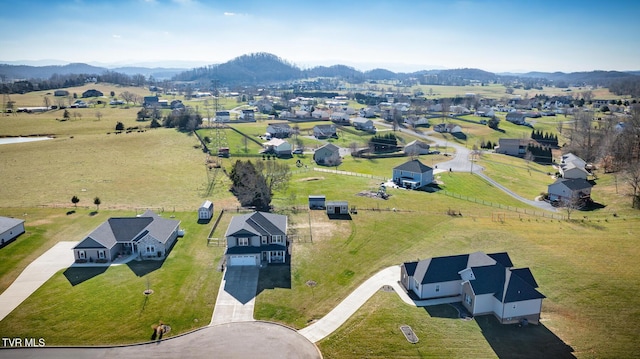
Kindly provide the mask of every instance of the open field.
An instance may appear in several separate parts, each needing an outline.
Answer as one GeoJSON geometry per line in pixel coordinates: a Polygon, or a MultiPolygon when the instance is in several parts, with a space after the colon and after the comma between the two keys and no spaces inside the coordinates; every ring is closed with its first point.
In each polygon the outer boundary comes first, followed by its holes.
{"type": "MultiPolygon", "coordinates": [[[[394,293],[379,292],[335,333],[318,344],[326,358],[377,357],[510,357],[514,348],[526,351],[520,357],[559,357],[572,351],[579,358],[634,357],[640,337],[637,330],[640,302],[632,289],[640,286],[639,247],[634,239],[640,238],[640,215],[629,207],[628,189],[621,178],[600,174],[592,196],[607,207],[591,212],[574,212],[572,222],[549,218],[506,195],[475,175],[467,173],[443,173],[437,176],[440,188],[465,200],[438,191],[431,193],[388,188],[389,200],[357,195],[364,191],[377,191],[381,180],[313,171],[309,154],[286,160],[293,165],[298,158],[309,168],[296,168],[288,187],[275,193],[273,203],[279,213],[287,214],[294,237],[291,266],[267,267],[256,302],[255,318],[280,322],[300,329],[324,315],[363,281],[384,267],[420,258],[478,251],[508,251],[516,267],[530,267],[545,298],[541,326],[522,329],[512,326],[496,328],[486,316],[469,321],[455,320],[450,307],[415,308],[402,304],[394,293]],[[322,211],[292,210],[292,206],[304,207],[310,194],[325,194],[328,200],[346,200],[359,211],[349,220],[329,220],[322,211]],[[405,341],[397,326],[410,324],[421,341],[415,346],[405,341]],[[310,279],[318,283],[313,289],[305,284],[310,279]],[[446,215],[449,210],[461,215],[446,215]]],[[[206,247],[206,237],[211,226],[195,224],[195,210],[205,198],[211,199],[217,208],[236,208],[237,202],[228,191],[229,183],[220,170],[215,178],[204,167],[205,158],[195,137],[174,130],[160,129],[116,135],[112,134],[117,114],[128,110],[106,108],[114,116],[98,121],[83,115],[82,119],[58,122],[52,114],[5,116],[0,123],[0,135],[56,133],[56,140],[0,146],[0,215],[24,218],[28,232],[0,251],[0,290],[4,290],[31,261],[60,240],[79,240],[110,216],[134,215],[144,208],[164,209],[163,216],[176,215],[186,231],[162,266],[121,266],[102,271],[61,271],[0,323],[0,336],[45,337],[48,345],[126,343],[149,340],[152,325],[162,320],[172,327],[171,336],[209,323],[221,276],[216,269],[225,247],[206,247]],[[102,198],[101,210],[92,216],[94,196],[102,198]],[[70,199],[74,194],[81,200],[75,214],[70,199]],[[155,292],[146,299],[142,293],[148,284],[155,292]]],[[[533,183],[524,160],[489,156],[484,159],[488,175],[529,199],[547,181],[545,168],[531,164],[533,183]]],[[[365,159],[347,158],[338,169],[386,177],[407,158],[365,159]]],[[[222,238],[232,214],[225,214],[213,237],[222,238]]],[[[447,158],[443,156],[420,156],[430,167],[447,158]]],[[[130,109],[125,125],[136,126],[135,109],[130,109]]],[[[221,160],[227,170],[238,157],[221,160]]],[[[248,133],[266,124],[258,122],[248,133]]]]}

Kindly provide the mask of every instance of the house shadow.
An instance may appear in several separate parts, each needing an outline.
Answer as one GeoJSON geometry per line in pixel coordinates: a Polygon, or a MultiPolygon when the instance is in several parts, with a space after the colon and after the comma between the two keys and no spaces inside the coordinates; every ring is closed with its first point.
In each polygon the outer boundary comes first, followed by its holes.
{"type": "Polygon", "coordinates": [[[455,138],[459,140],[465,140],[467,139],[467,135],[465,133],[461,132],[457,132],[455,133],[451,133],[451,135],[455,138]]]}
{"type": "Polygon", "coordinates": [[[211,222],[211,218],[207,219],[203,219],[201,218],[199,219],[198,219],[197,223],[201,225],[209,224],[211,222]]]}
{"type": "Polygon", "coordinates": [[[438,318],[459,319],[460,315],[457,309],[452,306],[448,304],[440,304],[438,305],[427,306],[423,307],[428,314],[432,317],[438,318]]]}
{"type": "Polygon", "coordinates": [[[350,214],[348,213],[344,214],[329,214],[327,215],[330,220],[352,220],[352,218],[350,214]]]}
{"type": "Polygon", "coordinates": [[[606,205],[592,201],[588,201],[584,206],[579,209],[582,211],[587,211],[585,212],[592,211],[602,209],[606,207],[606,205]]]}
{"type": "Polygon", "coordinates": [[[439,185],[435,183],[431,183],[418,189],[425,192],[433,193],[439,191],[443,189],[439,185]]]}
{"type": "Polygon", "coordinates": [[[291,289],[292,284],[291,279],[291,266],[288,258],[286,264],[272,264],[260,269],[256,293],[258,295],[265,290],[272,290],[276,288],[291,289]]]}
{"type": "Polygon", "coordinates": [[[475,317],[476,322],[482,331],[483,335],[496,354],[500,358],[576,358],[574,354],[574,349],[563,341],[546,327],[542,324],[535,325],[501,324],[498,321],[493,315],[485,315],[475,317]]]}
{"type": "Polygon", "coordinates": [[[134,260],[127,262],[127,265],[131,271],[139,277],[142,277],[148,274],[161,268],[165,260],[165,259],[157,260],[144,260],[140,261],[134,260]]]}
{"type": "Polygon", "coordinates": [[[99,275],[105,272],[108,268],[108,266],[82,267],[71,266],[64,271],[63,274],[72,286],[75,286],[81,283],[99,275]]]}

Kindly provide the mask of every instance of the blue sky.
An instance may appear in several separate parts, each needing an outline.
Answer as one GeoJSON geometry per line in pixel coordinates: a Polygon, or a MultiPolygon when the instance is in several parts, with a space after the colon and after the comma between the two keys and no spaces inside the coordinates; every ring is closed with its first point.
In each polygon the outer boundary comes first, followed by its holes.
{"type": "Polygon", "coordinates": [[[191,65],[221,63],[241,55],[256,52],[269,52],[303,68],[317,65],[346,64],[362,70],[381,67],[396,71],[413,71],[421,69],[472,67],[494,72],[624,70],[640,70],[640,2],[575,0],[467,0],[455,1],[439,0],[351,1],[345,0],[303,1],[213,0],[12,0],[0,15],[0,61],[45,60],[110,64],[146,64],[179,65],[181,60],[191,65]]]}

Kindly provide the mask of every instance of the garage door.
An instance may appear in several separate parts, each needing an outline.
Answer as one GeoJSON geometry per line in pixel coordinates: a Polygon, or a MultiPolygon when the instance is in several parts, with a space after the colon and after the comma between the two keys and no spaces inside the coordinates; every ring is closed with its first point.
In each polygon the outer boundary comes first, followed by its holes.
{"type": "Polygon", "coordinates": [[[254,255],[234,255],[229,257],[229,266],[256,266],[257,264],[256,256],[254,255]]]}

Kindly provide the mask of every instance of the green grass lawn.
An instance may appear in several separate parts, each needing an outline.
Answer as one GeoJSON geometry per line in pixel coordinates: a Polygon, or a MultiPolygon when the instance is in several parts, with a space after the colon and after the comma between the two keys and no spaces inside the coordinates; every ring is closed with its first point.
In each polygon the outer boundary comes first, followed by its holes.
{"type": "MultiPolygon", "coordinates": [[[[446,307],[428,311],[403,305],[393,293],[378,293],[342,328],[319,344],[325,357],[504,357],[506,344],[536,349],[569,344],[577,357],[633,357],[640,338],[636,328],[640,313],[633,289],[640,286],[640,268],[635,264],[640,251],[633,240],[640,237],[638,211],[631,210],[623,181],[608,174],[599,177],[592,197],[606,206],[598,211],[571,215],[578,220],[570,223],[513,211],[526,206],[469,173],[443,173],[437,176],[441,188],[458,196],[388,188],[389,200],[366,197],[360,192],[377,191],[381,180],[313,171],[310,154],[286,160],[293,166],[298,158],[309,168],[296,168],[288,188],[274,193],[273,204],[280,213],[288,214],[291,232],[296,234],[290,270],[275,271],[290,277],[271,281],[282,286],[264,285],[256,301],[256,318],[275,321],[299,328],[324,315],[363,281],[382,268],[419,258],[477,251],[508,251],[517,267],[530,267],[545,296],[542,326],[531,330],[537,333],[530,343],[521,344],[522,338],[482,321],[465,322],[451,318],[446,307]],[[291,206],[305,206],[309,194],[325,194],[328,200],[345,200],[360,210],[351,219],[330,221],[322,211],[292,211],[291,206]],[[411,347],[398,330],[399,323],[412,325],[421,341],[411,347]],[[505,221],[494,221],[494,213],[505,214],[505,221]],[[312,290],[305,283],[310,279],[318,283],[312,290]],[[463,216],[447,216],[449,209],[463,216]]],[[[102,273],[87,271],[60,272],[0,323],[1,336],[45,337],[48,345],[127,343],[148,340],[152,326],[161,320],[173,327],[172,335],[208,324],[221,278],[216,268],[225,248],[205,246],[209,227],[195,224],[195,210],[206,197],[219,208],[235,208],[237,201],[229,192],[229,182],[221,171],[206,171],[205,158],[194,136],[168,129],[109,136],[118,117],[135,126],[135,110],[109,109],[114,117],[99,121],[87,117],[59,123],[53,114],[6,116],[0,124],[0,134],[55,133],[59,137],[48,141],[0,146],[0,173],[5,173],[0,191],[0,215],[26,218],[27,233],[0,251],[0,290],[4,290],[30,262],[60,240],[79,240],[111,215],[135,215],[136,209],[157,208],[180,219],[188,235],[180,239],[162,267],[139,278],[134,272],[151,268],[112,267],[102,273]],[[102,198],[101,210],[92,217],[94,196],[102,198]],[[70,199],[76,194],[81,200],[75,214],[70,199]],[[147,278],[154,293],[146,299],[142,293],[147,286],[147,278]]],[[[545,169],[532,166],[531,177],[523,161],[486,156],[485,166],[499,182],[526,197],[535,194],[522,183],[543,184],[545,169]],[[499,176],[508,167],[510,176],[499,176]]],[[[349,158],[338,169],[389,177],[393,168],[407,158],[365,160],[349,158]]],[[[213,236],[222,238],[232,214],[225,215],[213,236]]],[[[264,131],[265,123],[241,124],[243,132],[264,131]]],[[[421,160],[430,167],[445,157],[422,156],[421,160]]],[[[221,160],[227,170],[236,158],[221,160]]]]}
{"type": "MultiPolygon", "coordinates": [[[[162,321],[172,327],[171,336],[207,325],[210,321],[222,274],[216,268],[225,248],[207,246],[206,237],[212,225],[197,225],[195,212],[174,214],[186,232],[185,237],[180,238],[164,262],[144,261],[106,268],[70,268],[57,273],[16,309],[0,322],[0,332],[3,336],[38,337],[45,338],[47,345],[84,344],[88,345],[143,342],[150,340],[153,325],[162,321]],[[143,293],[148,287],[153,290],[153,294],[146,297],[143,293]]],[[[72,216],[77,218],[73,226],[86,229],[93,226],[95,219],[88,215],[88,211],[80,211],[72,216]]],[[[43,223],[42,228],[55,230],[58,225],[52,221],[49,225],[43,223]]],[[[121,212],[113,212],[108,215],[128,215],[121,212]]],[[[66,240],[80,240],[82,237],[71,237],[66,240]]],[[[107,213],[100,213],[101,221],[106,217],[107,213]]]]}

